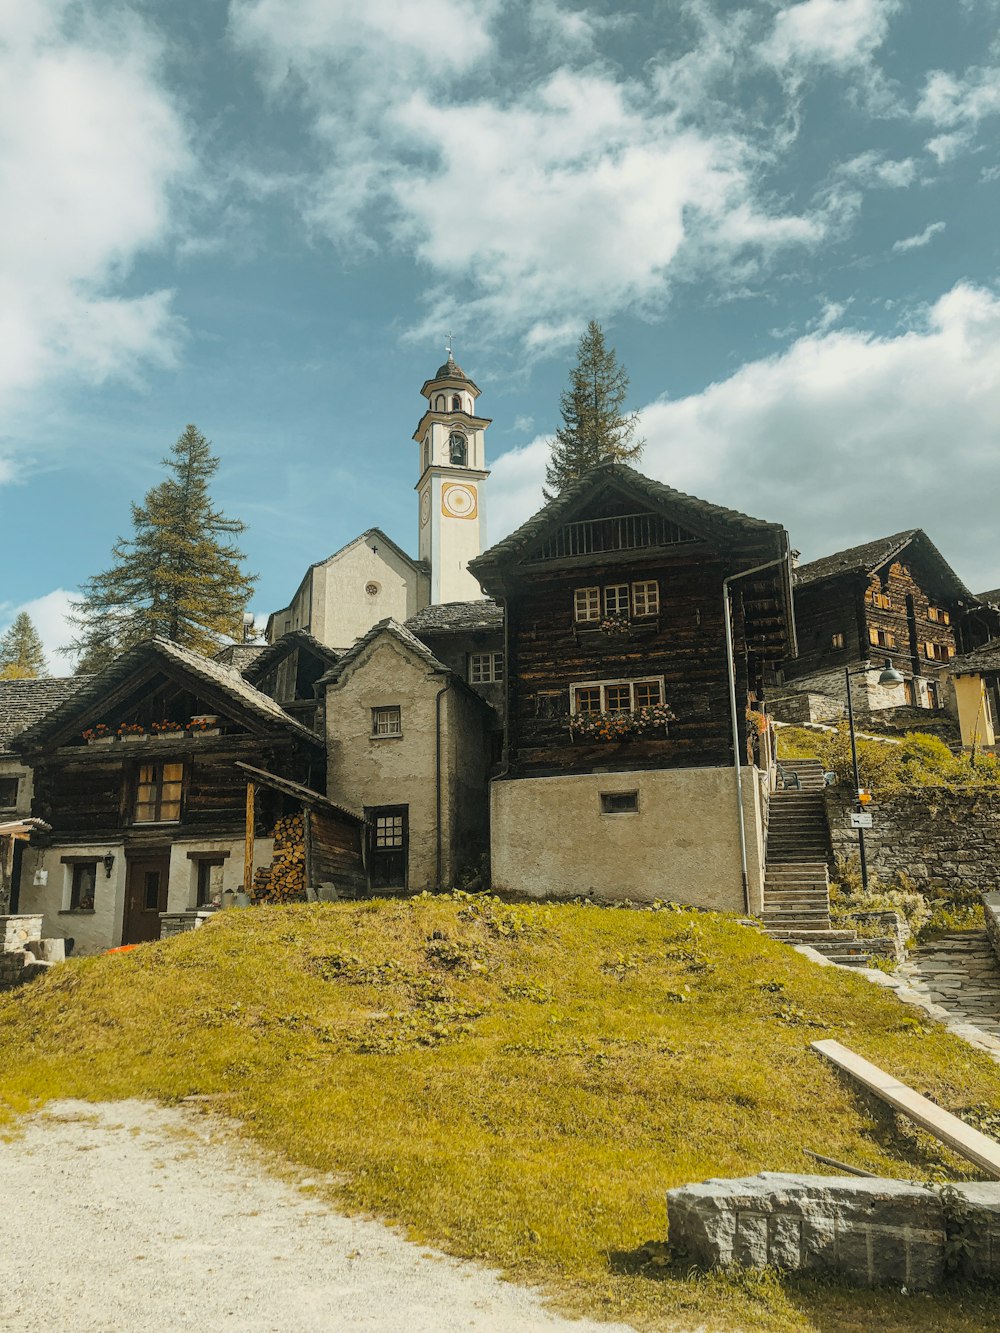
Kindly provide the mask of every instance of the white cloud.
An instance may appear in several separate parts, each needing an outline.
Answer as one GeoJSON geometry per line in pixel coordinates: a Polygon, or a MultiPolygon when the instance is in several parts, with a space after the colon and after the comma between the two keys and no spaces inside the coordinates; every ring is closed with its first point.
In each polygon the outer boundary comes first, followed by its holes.
{"type": "Polygon", "coordinates": [[[945,230],[946,225],[945,221],[937,221],[929,225],[920,233],[896,241],[892,247],[893,253],[904,253],[915,249],[922,248],[929,244],[934,237],[945,230]]]}
{"type": "Polygon", "coordinates": [[[946,129],[977,124],[986,117],[1000,113],[1000,67],[969,68],[961,79],[940,70],[932,71],[927,77],[925,88],[917,108],[917,115],[930,121],[937,126],[946,129]]]}
{"type": "MultiPolygon", "coordinates": [[[[995,496],[1000,493],[1000,378],[1000,293],[959,283],[896,335],[879,337],[855,331],[817,331],[801,338],[781,354],[745,365],[729,378],[685,399],[653,402],[643,410],[641,428],[647,443],[642,471],[680,489],[786,525],[806,560],[909,526],[923,526],[973,589],[1000,583],[995,553],[995,496]]],[[[543,440],[497,458],[491,481],[491,541],[529,516],[540,502],[547,449],[543,440]]]]}
{"type": "Polygon", "coordinates": [[[0,399],[64,373],[95,381],[132,372],[144,363],[171,363],[178,331],[166,291],[127,298],[120,293],[120,284],[140,251],[161,245],[171,228],[170,189],[193,168],[179,115],[159,83],[157,42],[135,18],[111,9],[84,17],[65,0],[35,0],[29,5],[0,2],[0,169],[0,399]]]}
{"type": "Polygon", "coordinates": [[[900,0],[802,0],[782,9],[776,17],[772,33],[761,49],[762,57],[778,66],[800,70],[811,65],[828,66],[841,71],[867,63],[885,39],[891,18],[900,9],[900,0]]]}
{"type": "Polygon", "coordinates": [[[910,158],[899,160],[888,159],[881,153],[870,149],[842,164],[839,169],[839,174],[849,179],[854,180],[870,188],[904,188],[912,184],[916,176],[916,163],[910,158]]]}
{"type": "Polygon", "coordinates": [[[61,651],[74,635],[75,630],[68,620],[71,598],[79,595],[60,588],[16,606],[0,603],[0,635],[4,632],[18,615],[25,612],[29,615],[42,641],[50,673],[56,675],[72,674],[68,659],[61,651]]]}

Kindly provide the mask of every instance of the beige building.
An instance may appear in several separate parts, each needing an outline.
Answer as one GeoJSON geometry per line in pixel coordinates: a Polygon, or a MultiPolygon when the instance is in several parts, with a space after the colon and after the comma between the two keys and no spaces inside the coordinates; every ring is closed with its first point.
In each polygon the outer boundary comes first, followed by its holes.
{"type": "Polygon", "coordinates": [[[480,390],[450,356],[420,390],[428,402],[413,437],[418,444],[417,506],[420,558],[413,559],[378,527],[370,528],[325,559],[309,567],[289,605],[270,614],[266,635],[272,645],[289,631],[306,631],[322,644],[342,653],[383,618],[403,623],[429,605],[482,599],[481,588],[466,566],[484,548],[486,527],[485,482],[489,475],[486,465],[485,432],[491,422],[475,412],[480,390]]]}
{"type": "Polygon", "coordinates": [[[954,694],[954,705],[957,712],[963,748],[972,752],[995,749],[1000,735],[1000,638],[954,660],[949,673],[954,694]]]}
{"type": "Polygon", "coordinates": [[[330,800],[363,810],[369,821],[367,856],[369,884],[373,891],[418,891],[455,886],[464,871],[476,865],[487,850],[487,789],[494,710],[404,627],[388,618],[372,628],[320,682],[326,691],[327,791],[330,800]]]}

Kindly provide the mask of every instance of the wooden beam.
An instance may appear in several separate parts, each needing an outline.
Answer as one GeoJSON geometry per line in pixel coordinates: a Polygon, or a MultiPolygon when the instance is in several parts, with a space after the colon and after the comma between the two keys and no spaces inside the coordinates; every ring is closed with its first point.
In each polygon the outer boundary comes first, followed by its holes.
{"type": "Polygon", "coordinates": [[[246,799],[244,875],[243,891],[249,896],[252,890],[255,828],[254,824],[255,816],[255,784],[251,781],[247,782],[246,799]]]}
{"type": "Polygon", "coordinates": [[[1000,1143],[977,1130],[836,1041],[828,1039],[811,1043],[812,1048],[881,1099],[931,1133],[959,1154],[975,1164],[995,1179],[1000,1179],[1000,1143]]]}

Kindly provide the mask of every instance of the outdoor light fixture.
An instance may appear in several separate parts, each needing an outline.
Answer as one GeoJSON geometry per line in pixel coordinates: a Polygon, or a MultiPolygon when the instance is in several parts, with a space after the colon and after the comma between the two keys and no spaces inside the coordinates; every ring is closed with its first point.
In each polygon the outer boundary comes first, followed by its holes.
{"type": "Polygon", "coordinates": [[[103,864],[106,875],[106,878],[110,879],[112,874],[115,858],[113,853],[107,852],[102,859],[103,864]]]}
{"type": "MultiPolygon", "coordinates": [[[[845,667],[845,681],[856,800],[858,815],[862,814],[873,799],[871,793],[861,787],[858,762],[851,684],[852,676],[862,675],[873,669],[870,662],[866,662],[852,671],[849,667],[845,667]]],[[[884,666],[878,678],[878,685],[894,687],[904,683],[904,676],[892,666],[891,659],[886,658],[884,666]]],[[[864,828],[859,821],[857,830],[858,834],[860,867],[863,892],[868,893],[868,877],[864,833],[864,828]]],[[[871,816],[867,814],[866,819],[870,822],[871,816]]]]}

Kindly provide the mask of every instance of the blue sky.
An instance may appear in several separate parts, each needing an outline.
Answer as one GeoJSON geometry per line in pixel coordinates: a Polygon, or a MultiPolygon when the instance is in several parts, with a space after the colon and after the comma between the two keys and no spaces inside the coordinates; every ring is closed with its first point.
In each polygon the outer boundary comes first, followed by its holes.
{"type": "Polygon", "coordinates": [[[558,401],[582,326],[597,317],[631,375],[631,406],[643,410],[644,471],[684,490],[785,524],[804,559],[903,528],[922,525],[975,591],[1000,585],[996,532],[1000,483],[1000,6],[993,0],[648,1],[635,6],[544,0],[95,0],[0,0],[0,552],[0,626],[26,607],[52,649],[63,640],[66,599],[129,528],[129,505],[161,477],[160,460],[189,420],[196,422],[222,457],[215,498],[250,526],[244,541],[262,615],[288,601],[305,568],[374,523],[414,550],[418,387],[440,362],[449,328],[460,364],[480,384],[488,431],[490,538],[497,539],[536,508],[558,401]]]}

